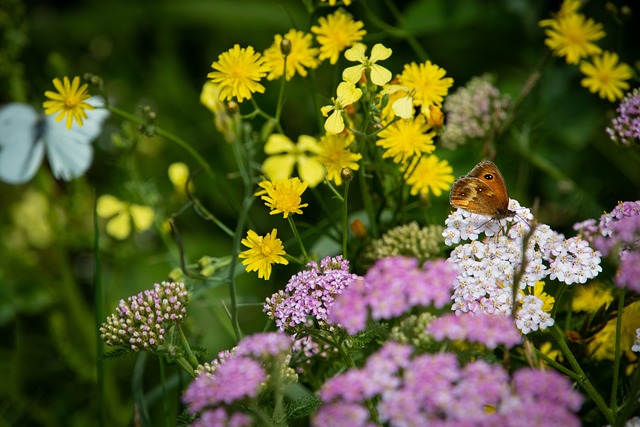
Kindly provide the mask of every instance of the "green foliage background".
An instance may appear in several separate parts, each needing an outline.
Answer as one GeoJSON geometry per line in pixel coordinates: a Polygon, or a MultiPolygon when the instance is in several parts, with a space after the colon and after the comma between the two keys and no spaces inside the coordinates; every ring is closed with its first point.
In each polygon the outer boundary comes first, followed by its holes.
{"type": "MultiPolygon", "coordinates": [[[[95,426],[102,415],[108,425],[173,425],[179,411],[179,392],[187,380],[175,366],[159,366],[155,358],[145,356],[107,359],[103,397],[96,373],[97,347],[96,321],[114,309],[118,301],[162,281],[179,263],[178,245],[162,228],[161,220],[180,210],[183,202],[176,198],[166,172],[169,163],[183,160],[194,171],[199,167],[188,153],[158,137],[144,139],[135,153],[114,147],[111,136],[123,132],[119,121],[109,120],[96,146],[93,166],[84,178],[68,183],[54,181],[45,165],[31,182],[22,186],[1,185],[0,235],[4,236],[0,258],[0,425],[95,426]],[[121,199],[153,206],[159,217],[156,230],[118,242],[104,235],[104,223],[99,223],[100,275],[105,294],[104,307],[94,307],[95,236],[92,211],[95,196],[112,193],[121,199]],[[29,243],[18,250],[6,241],[15,228],[13,208],[31,188],[47,195],[50,207],[46,213],[54,238],[42,248],[29,243]],[[161,371],[172,397],[162,404],[161,371]]],[[[240,200],[230,147],[215,130],[210,112],[199,103],[199,94],[214,59],[236,43],[263,51],[272,43],[274,34],[283,34],[294,26],[307,31],[319,14],[309,17],[302,1],[222,0],[147,1],[115,0],[91,1],[1,0],[0,103],[18,101],[40,106],[53,78],[94,73],[102,77],[116,106],[135,113],[141,105],[150,105],[158,115],[157,124],[187,140],[214,168],[215,179],[200,174],[195,180],[196,194],[209,211],[233,228],[240,200]]],[[[514,127],[497,142],[497,161],[508,183],[511,196],[527,206],[537,203],[540,221],[568,234],[573,223],[610,211],[619,200],[638,200],[640,173],[638,152],[614,146],[604,131],[616,107],[581,88],[579,70],[554,57],[538,70],[548,52],[537,22],[559,8],[559,2],[532,0],[473,1],[423,0],[394,2],[355,0],[348,10],[365,23],[367,44],[382,41],[395,52],[385,66],[398,74],[404,63],[422,61],[404,35],[410,32],[432,61],[445,69],[458,87],[480,74],[493,73],[501,90],[516,97],[533,72],[540,71],[540,79],[520,106],[514,127]],[[390,3],[403,13],[403,22],[396,22],[389,12],[390,3]]],[[[207,359],[234,344],[221,301],[227,298],[226,287],[210,283],[199,288],[187,322],[192,341],[208,350],[207,359]]],[[[638,4],[630,4],[632,15],[619,22],[608,4],[620,9],[625,2],[590,1],[583,13],[604,24],[607,35],[599,44],[639,70],[638,4]]],[[[202,255],[221,256],[229,254],[232,242],[214,226],[190,209],[176,217],[188,264],[196,262],[202,255]]],[[[292,140],[300,134],[319,135],[317,114],[310,106],[307,82],[297,77],[288,86],[283,125],[292,140]]],[[[270,282],[259,281],[253,274],[240,277],[242,303],[258,303],[284,285],[296,268],[278,268],[270,282]]],[[[453,152],[439,151],[453,165],[456,176],[466,173],[481,157],[479,144],[453,152]]],[[[258,304],[241,310],[241,326],[248,333],[263,329],[265,321],[258,304]]],[[[449,210],[446,196],[434,200],[428,218],[441,224],[449,210]]],[[[272,228],[265,208],[255,203],[251,226],[261,230],[272,228]]],[[[264,109],[274,106],[279,82],[272,82],[258,99],[264,109]]],[[[335,68],[325,64],[318,69],[319,82],[335,82],[335,68]]],[[[311,208],[300,219],[311,224],[323,218],[311,208]]],[[[335,86],[322,84],[317,90],[328,100],[335,86]]]]}

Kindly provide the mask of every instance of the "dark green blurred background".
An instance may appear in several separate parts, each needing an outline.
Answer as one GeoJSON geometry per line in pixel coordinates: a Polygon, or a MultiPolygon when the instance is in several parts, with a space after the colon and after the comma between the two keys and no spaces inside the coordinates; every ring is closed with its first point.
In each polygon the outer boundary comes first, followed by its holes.
{"type": "MultiPolygon", "coordinates": [[[[68,183],[53,181],[45,165],[31,183],[20,186],[1,185],[0,233],[4,236],[0,261],[0,418],[5,425],[96,426],[102,406],[108,425],[145,424],[148,416],[152,425],[173,425],[178,411],[179,391],[185,380],[174,365],[164,367],[171,400],[166,415],[160,402],[160,367],[155,357],[106,360],[105,404],[100,403],[96,373],[96,335],[94,297],[94,241],[92,205],[95,195],[112,194],[123,200],[150,205],[157,211],[157,230],[137,235],[119,243],[104,234],[104,223],[100,222],[100,275],[105,291],[103,317],[116,307],[117,302],[164,279],[179,262],[178,248],[170,235],[162,231],[161,222],[183,206],[166,175],[169,164],[182,160],[194,171],[199,167],[187,152],[161,138],[143,138],[134,150],[113,145],[112,135],[122,133],[122,120],[111,118],[97,143],[93,166],[84,178],[68,183]],[[16,207],[32,189],[46,195],[49,206],[43,214],[53,236],[45,245],[16,237],[16,207]],[[147,408],[133,404],[145,400],[147,408]]],[[[271,45],[274,34],[285,34],[292,26],[304,30],[333,8],[321,8],[310,17],[302,1],[219,0],[149,1],[30,1],[0,0],[2,43],[0,54],[0,104],[16,101],[40,105],[54,77],[100,74],[116,106],[135,113],[141,105],[150,105],[157,114],[157,125],[184,138],[214,167],[216,179],[200,174],[195,180],[195,193],[206,207],[233,229],[241,192],[229,146],[215,130],[211,113],[199,103],[199,94],[214,59],[236,43],[262,51],[271,45]]],[[[520,106],[513,128],[497,142],[497,161],[508,183],[511,196],[528,206],[537,201],[540,221],[569,234],[573,223],[611,210],[619,200],[637,200],[640,187],[639,153],[612,145],[604,131],[617,105],[599,99],[580,86],[580,72],[554,57],[544,66],[539,82],[520,106]]],[[[394,22],[384,1],[356,1],[347,9],[365,23],[367,43],[383,42],[395,52],[384,65],[397,75],[405,62],[422,61],[403,38],[386,33],[384,25],[402,26],[414,34],[432,61],[445,69],[459,87],[483,72],[495,75],[499,89],[515,97],[548,52],[537,22],[559,8],[560,2],[533,0],[474,1],[426,0],[394,2],[404,16],[404,23],[394,22]]],[[[210,283],[198,287],[187,325],[192,342],[208,349],[207,358],[234,344],[220,300],[227,299],[226,287],[210,283]]],[[[638,4],[630,1],[631,15],[618,22],[607,2],[591,1],[582,11],[604,25],[607,35],[599,45],[615,52],[636,70],[640,56],[638,4]]],[[[214,226],[189,209],[176,219],[189,264],[204,255],[223,256],[229,254],[232,242],[214,226]]],[[[283,118],[284,129],[293,140],[300,134],[320,135],[305,81],[296,76],[289,86],[283,118]]],[[[259,302],[285,284],[295,267],[277,269],[270,282],[259,281],[253,274],[239,277],[242,302],[259,302]]],[[[480,145],[471,145],[455,152],[437,151],[451,162],[456,176],[466,173],[481,158],[480,145]]],[[[265,207],[254,204],[251,225],[261,234],[277,226],[287,238],[286,224],[268,216],[265,207]]],[[[262,330],[266,320],[258,306],[241,309],[241,324],[247,333],[262,330]]],[[[330,98],[336,69],[324,63],[317,71],[321,97],[330,98]]],[[[278,82],[267,82],[267,93],[255,97],[267,112],[275,104],[278,82]]],[[[442,223],[449,209],[446,195],[433,201],[430,219],[442,223]]],[[[323,218],[311,208],[299,221],[312,223],[323,218]]],[[[610,3],[618,10],[626,3],[610,3]]]]}

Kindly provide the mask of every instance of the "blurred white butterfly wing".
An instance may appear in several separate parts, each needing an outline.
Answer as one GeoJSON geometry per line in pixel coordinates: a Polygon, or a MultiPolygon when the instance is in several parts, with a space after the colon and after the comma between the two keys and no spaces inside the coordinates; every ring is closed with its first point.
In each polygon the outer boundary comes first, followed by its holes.
{"type": "Polygon", "coordinates": [[[10,103],[0,109],[0,180],[12,184],[19,184],[29,181],[34,175],[42,162],[44,149],[42,136],[47,123],[41,120],[35,110],[29,105],[17,103],[10,103]]]}
{"type": "MultiPolygon", "coordinates": [[[[47,117],[47,127],[45,135],[45,144],[47,152],[47,157],[54,176],[59,179],[68,181],[83,175],[92,163],[93,155],[93,149],[91,142],[100,134],[103,123],[110,114],[107,110],[99,108],[92,110],[86,110],[87,119],[83,120],[83,126],[78,126],[75,122],[72,129],[67,129],[64,120],[56,122],[54,114],[47,117]]],[[[91,105],[98,107],[103,105],[103,100],[99,97],[92,97],[87,102],[91,105]]]]}

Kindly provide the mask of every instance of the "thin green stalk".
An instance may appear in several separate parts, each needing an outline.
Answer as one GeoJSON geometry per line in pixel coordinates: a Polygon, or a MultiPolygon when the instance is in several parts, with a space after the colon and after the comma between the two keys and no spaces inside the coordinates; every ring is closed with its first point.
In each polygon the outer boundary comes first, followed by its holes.
{"type": "Polygon", "coordinates": [[[348,200],[349,186],[350,182],[345,180],[344,184],[344,188],[343,211],[343,231],[342,252],[344,257],[347,258],[347,248],[348,232],[349,228],[348,223],[348,200]]]}
{"type": "Polygon", "coordinates": [[[613,414],[617,413],[618,406],[617,401],[617,394],[619,378],[621,349],[621,337],[622,319],[624,307],[625,293],[624,289],[619,289],[619,299],[616,323],[614,367],[611,394],[610,407],[613,414]]]}
{"type": "Polygon", "coordinates": [[[275,119],[279,126],[282,111],[284,103],[284,98],[286,82],[286,73],[287,55],[284,55],[284,60],[283,71],[280,88],[277,102],[275,115],[275,119]]]}
{"type": "Polygon", "coordinates": [[[303,243],[301,239],[294,221],[293,220],[292,216],[288,216],[287,219],[296,239],[297,240],[304,259],[304,264],[306,265],[309,261],[310,259],[306,251],[303,243]]]}
{"type": "MultiPolygon", "coordinates": [[[[94,190],[93,197],[94,202],[93,206],[94,258],[94,310],[95,330],[98,331],[101,327],[103,316],[103,290],[101,276],[101,264],[99,238],[100,237],[99,222],[97,211],[97,198],[94,190]]],[[[106,426],[105,376],[105,362],[102,356],[104,353],[104,343],[99,334],[96,334],[97,357],[96,360],[99,414],[98,421],[99,426],[106,426]]]]}
{"type": "Polygon", "coordinates": [[[164,417],[164,425],[167,427],[169,426],[169,408],[168,393],[166,385],[166,376],[164,358],[160,357],[159,360],[160,379],[162,387],[162,402],[164,417]]]}
{"type": "Polygon", "coordinates": [[[359,179],[361,190],[362,198],[366,213],[369,219],[369,223],[370,231],[372,238],[378,238],[378,228],[372,199],[371,198],[371,192],[367,188],[367,183],[366,176],[367,172],[365,163],[363,161],[360,166],[359,173],[359,179]]]}
{"type": "Polygon", "coordinates": [[[187,339],[180,325],[176,326],[181,341],[182,347],[186,355],[186,359],[192,368],[196,368],[200,365],[192,350],[191,349],[187,339]]]}
{"type": "Polygon", "coordinates": [[[614,425],[616,420],[612,411],[590,381],[575,358],[568,346],[565,340],[562,332],[557,325],[554,324],[551,328],[551,332],[561,351],[574,370],[578,377],[577,381],[582,388],[586,391],[589,396],[600,410],[607,420],[609,424],[614,425]]]}

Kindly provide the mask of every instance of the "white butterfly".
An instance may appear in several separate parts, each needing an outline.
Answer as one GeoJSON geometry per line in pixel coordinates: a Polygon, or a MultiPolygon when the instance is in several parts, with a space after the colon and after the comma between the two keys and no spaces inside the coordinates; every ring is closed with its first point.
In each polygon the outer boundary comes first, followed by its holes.
{"type": "MultiPolygon", "coordinates": [[[[86,110],[87,119],[83,121],[83,126],[74,125],[71,129],[66,129],[65,120],[57,122],[54,114],[43,117],[30,105],[19,103],[10,103],[0,109],[0,180],[12,184],[21,184],[30,180],[35,174],[42,162],[45,150],[53,175],[58,179],[69,181],[83,175],[92,163],[93,153],[91,141],[99,135],[104,121],[110,113],[105,109],[86,110]]],[[[101,97],[93,97],[85,101],[96,108],[104,105],[101,97]]]]}

